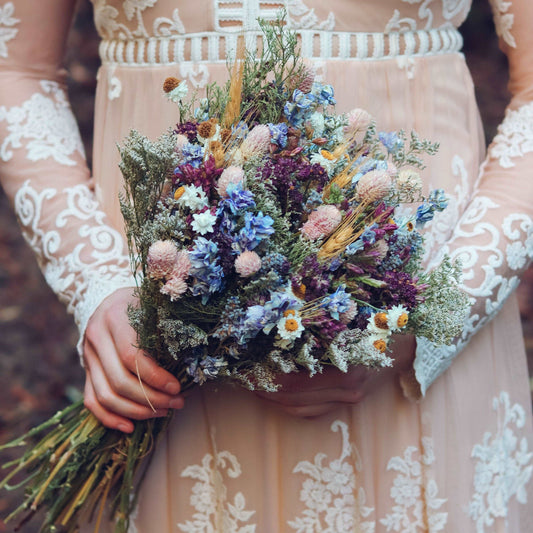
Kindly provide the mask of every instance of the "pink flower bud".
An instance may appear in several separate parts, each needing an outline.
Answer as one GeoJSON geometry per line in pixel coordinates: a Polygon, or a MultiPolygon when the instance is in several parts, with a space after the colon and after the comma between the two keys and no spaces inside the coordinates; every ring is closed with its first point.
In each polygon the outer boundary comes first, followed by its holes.
{"type": "Polygon", "coordinates": [[[316,240],[329,235],[338,227],[342,220],[342,214],[336,206],[332,205],[322,205],[310,214],[306,223],[304,223],[301,229],[302,234],[310,240],[316,240]]]}
{"type": "Polygon", "coordinates": [[[372,120],[372,116],[366,111],[362,109],[356,108],[351,111],[346,115],[348,122],[344,129],[344,130],[347,135],[351,135],[356,133],[360,131],[365,132],[372,120]]]}
{"type": "Polygon", "coordinates": [[[253,156],[261,156],[269,152],[271,137],[270,130],[267,125],[262,124],[254,127],[250,132],[241,145],[241,153],[243,158],[247,159],[253,156]]]}
{"type": "Polygon", "coordinates": [[[373,170],[363,175],[358,182],[356,190],[359,200],[362,201],[372,202],[381,200],[387,196],[391,187],[391,179],[387,171],[377,170],[373,170]]]}
{"type": "Polygon", "coordinates": [[[244,179],[244,172],[242,168],[235,166],[228,166],[222,173],[218,181],[217,187],[217,191],[220,196],[223,197],[227,196],[227,189],[228,185],[241,183],[244,179]]]}

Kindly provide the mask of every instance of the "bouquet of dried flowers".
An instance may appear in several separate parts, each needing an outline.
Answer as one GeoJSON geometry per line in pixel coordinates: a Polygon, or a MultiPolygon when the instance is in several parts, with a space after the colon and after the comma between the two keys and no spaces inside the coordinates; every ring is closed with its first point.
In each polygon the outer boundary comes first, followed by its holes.
{"type": "MultiPolygon", "coordinates": [[[[358,108],[347,114],[334,114],[334,88],[315,80],[312,70],[298,58],[296,37],[284,29],[282,19],[278,25],[263,24],[265,47],[260,58],[238,54],[227,86],[210,85],[204,100],[187,99],[187,83],[173,78],[165,79],[164,92],[177,104],[180,120],[175,129],[154,142],[133,131],[121,149],[125,193],[121,199],[133,270],[137,277],[139,306],[129,310],[130,320],[138,335],[139,346],[178,377],[185,388],[211,380],[236,382],[250,389],[276,391],[276,375],[304,370],[312,376],[330,364],[345,373],[352,364],[377,368],[392,365],[388,352],[392,334],[413,333],[439,344],[450,343],[459,332],[468,306],[467,297],[456,287],[460,268],[446,260],[430,274],[422,269],[423,239],[420,229],[447,205],[442,189],[423,196],[420,174],[423,154],[433,155],[438,147],[412,133],[409,138],[402,132],[378,132],[370,114],[358,108]],[[416,213],[402,216],[398,211],[400,204],[417,202],[416,213]]],[[[138,422],[131,436],[106,429],[78,403],[10,445],[18,445],[32,436],[45,433],[41,441],[23,456],[0,485],[5,487],[16,472],[29,470],[27,499],[18,511],[35,512],[42,504],[49,508],[42,531],[76,531],[77,524],[96,513],[96,532],[110,494],[117,533],[127,531],[129,514],[134,505],[134,477],[169,419],[138,422]]]]}

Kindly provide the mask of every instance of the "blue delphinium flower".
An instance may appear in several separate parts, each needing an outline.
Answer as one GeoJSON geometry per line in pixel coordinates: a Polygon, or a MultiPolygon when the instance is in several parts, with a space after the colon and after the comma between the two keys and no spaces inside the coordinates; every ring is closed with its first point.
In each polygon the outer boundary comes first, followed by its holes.
{"type": "Polygon", "coordinates": [[[345,285],[340,285],[335,292],[323,298],[320,304],[320,307],[326,310],[334,320],[339,320],[339,314],[348,311],[351,305],[351,299],[350,294],[346,292],[345,285]]]}
{"type": "Polygon", "coordinates": [[[196,144],[188,143],[182,148],[183,164],[188,164],[196,168],[200,166],[203,161],[204,155],[204,147],[196,144]]]}
{"type": "Polygon", "coordinates": [[[378,138],[386,148],[389,153],[394,154],[396,153],[404,147],[404,141],[398,136],[397,132],[378,132],[378,138]]]}
{"type": "Polygon", "coordinates": [[[202,359],[198,362],[201,368],[204,376],[208,379],[215,379],[219,374],[221,370],[227,366],[227,361],[222,357],[207,356],[202,359]]]}
{"type": "Polygon", "coordinates": [[[374,244],[376,240],[376,234],[372,226],[370,227],[365,229],[361,235],[361,237],[360,237],[364,244],[374,244]]]}
{"type": "Polygon", "coordinates": [[[199,105],[200,106],[195,109],[194,114],[195,119],[199,122],[205,121],[209,119],[209,100],[206,98],[202,98],[200,101],[199,105]]]}
{"type": "Polygon", "coordinates": [[[316,105],[317,100],[315,96],[309,93],[305,93],[298,89],[295,89],[292,96],[292,99],[296,106],[300,109],[306,110],[310,109],[314,105],[316,105]]]}
{"type": "Polygon", "coordinates": [[[276,144],[278,147],[283,148],[287,145],[287,139],[288,127],[286,123],[282,123],[276,124],[269,123],[268,126],[270,130],[271,138],[272,143],[276,144]]]}
{"type": "Polygon", "coordinates": [[[360,236],[356,241],[348,245],[345,250],[345,254],[349,256],[353,255],[359,251],[363,250],[365,245],[360,236]]]}
{"type": "Polygon", "coordinates": [[[330,105],[335,105],[336,101],[334,97],[334,91],[332,85],[324,85],[319,82],[314,82],[311,90],[311,94],[315,97],[317,105],[325,106],[330,105]]]}
{"type": "Polygon", "coordinates": [[[236,124],[237,125],[232,126],[232,138],[237,139],[244,139],[247,135],[249,131],[249,128],[246,122],[242,121],[241,121],[236,124]]]}
{"type": "Polygon", "coordinates": [[[210,294],[219,291],[223,288],[223,279],[224,275],[223,270],[219,263],[218,251],[218,247],[216,243],[203,237],[198,237],[194,242],[194,247],[189,253],[189,258],[191,262],[191,267],[190,274],[194,279],[192,290],[194,296],[202,295],[202,304],[206,305],[209,298],[210,294]]]}
{"type": "Polygon", "coordinates": [[[418,207],[416,213],[416,224],[417,228],[423,227],[427,222],[431,221],[434,217],[435,212],[439,212],[444,210],[447,207],[448,201],[443,189],[436,189],[431,192],[428,200],[418,207]]]}
{"type": "Polygon", "coordinates": [[[235,215],[248,209],[255,207],[254,197],[252,192],[243,188],[242,183],[234,184],[233,183],[228,185],[226,192],[227,196],[220,201],[218,207],[217,214],[221,214],[225,210],[231,212],[231,214],[235,215]]]}
{"type": "Polygon", "coordinates": [[[241,253],[246,250],[250,251],[257,247],[259,243],[270,235],[274,233],[273,220],[270,216],[265,215],[261,212],[254,214],[250,212],[246,212],[244,216],[244,226],[240,231],[233,244],[234,251],[241,253]]]}

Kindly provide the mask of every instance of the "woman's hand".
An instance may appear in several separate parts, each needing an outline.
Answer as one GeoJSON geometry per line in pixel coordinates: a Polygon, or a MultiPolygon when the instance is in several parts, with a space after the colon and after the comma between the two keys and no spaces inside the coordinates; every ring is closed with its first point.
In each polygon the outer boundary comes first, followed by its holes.
{"type": "Polygon", "coordinates": [[[301,372],[280,376],[276,381],[281,387],[280,391],[271,393],[257,392],[256,394],[266,401],[290,414],[302,417],[313,417],[322,415],[340,407],[352,404],[356,404],[363,400],[367,395],[376,390],[389,378],[392,373],[397,374],[404,372],[412,365],[416,345],[414,337],[406,335],[396,336],[393,346],[393,367],[376,370],[354,366],[344,373],[333,367],[326,367],[322,373],[310,378],[307,373],[301,372]]]}
{"type": "Polygon", "coordinates": [[[84,404],[106,427],[126,432],[133,431],[132,419],[138,420],[167,415],[168,409],[181,409],[185,403],[180,393],[180,385],[178,380],[135,347],[136,341],[136,333],[130,325],[127,314],[128,304],[135,303],[131,289],[120,289],[104,300],[88,322],[84,342],[84,357],[86,373],[85,396],[84,404]]]}

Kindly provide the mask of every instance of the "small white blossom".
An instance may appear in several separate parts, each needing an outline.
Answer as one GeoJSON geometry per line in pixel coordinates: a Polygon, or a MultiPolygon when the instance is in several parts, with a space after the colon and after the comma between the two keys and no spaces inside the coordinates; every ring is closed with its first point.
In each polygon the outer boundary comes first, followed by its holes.
{"type": "Polygon", "coordinates": [[[217,219],[216,215],[210,214],[212,213],[208,211],[201,213],[194,213],[193,218],[192,227],[194,231],[203,235],[213,232],[214,225],[217,219]]]}
{"type": "Polygon", "coordinates": [[[277,325],[278,333],[282,340],[293,341],[300,337],[305,328],[304,328],[302,324],[301,319],[298,315],[294,313],[295,314],[289,314],[281,319],[277,325]]]}
{"type": "Polygon", "coordinates": [[[188,86],[186,80],[184,80],[179,83],[180,84],[168,93],[166,93],[167,98],[171,101],[175,103],[179,103],[181,101],[187,96],[188,92],[188,86]]]}
{"type": "Polygon", "coordinates": [[[184,186],[184,191],[177,201],[179,205],[187,207],[192,210],[196,211],[202,209],[208,205],[208,199],[205,193],[202,188],[192,185],[184,186]]]}

